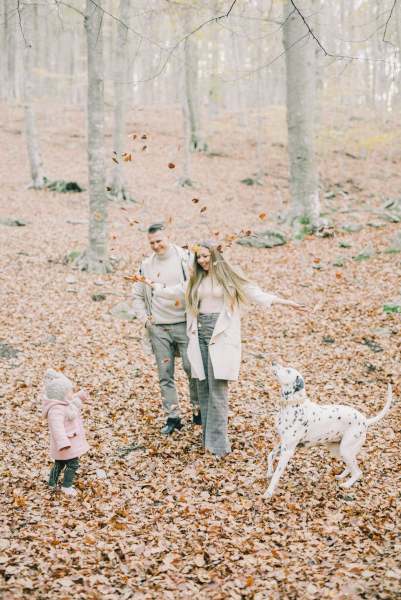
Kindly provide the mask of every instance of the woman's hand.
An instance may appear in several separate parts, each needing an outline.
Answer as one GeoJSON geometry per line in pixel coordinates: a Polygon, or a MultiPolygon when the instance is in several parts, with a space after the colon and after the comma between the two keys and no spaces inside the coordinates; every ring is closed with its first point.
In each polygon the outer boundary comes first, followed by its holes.
{"type": "Polygon", "coordinates": [[[279,298],[276,297],[274,301],[273,300],[273,304],[278,304],[292,308],[300,312],[309,312],[308,307],[307,309],[305,305],[302,305],[290,300],[286,300],[279,298]]]}

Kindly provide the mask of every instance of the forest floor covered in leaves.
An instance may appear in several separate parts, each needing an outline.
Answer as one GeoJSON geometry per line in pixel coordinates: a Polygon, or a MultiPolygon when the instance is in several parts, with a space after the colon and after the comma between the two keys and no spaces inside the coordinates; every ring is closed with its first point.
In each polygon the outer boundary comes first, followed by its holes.
{"type": "MultiPolygon", "coordinates": [[[[334,237],[293,240],[273,249],[250,249],[234,244],[225,254],[266,291],[309,305],[307,316],[276,307],[270,310],[254,306],[243,310],[243,361],[239,382],[230,385],[229,432],[234,452],[220,460],[202,453],[200,428],[192,424],[186,377],[177,360],[177,378],[185,428],[167,439],[158,432],[164,421],[155,361],[141,352],[139,323],[116,320],[108,312],[119,301],[129,301],[130,285],[122,276],[135,271],[143,255],[150,253],[144,229],[154,221],[171,219],[172,242],[190,246],[217,233],[224,250],[234,232],[276,226],[277,214],[288,207],[289,191],[284,110],[273,107],[265,112],[265,186],[249,187],[240,182],[256,172],[255,113],[248,131],[237,127],[238,116],[226,114],[216,120],[211,153],[192,156],[192,176],[200,188],[179,190],[173,186],[183,166],[180,109],[149,107],[131,112],[129,128],[139,139],[126,145],[133,158],[126,168],[128,185],[137,201],[124,210],[109,202],[110,244],[115,273],[100,277],[76,271],[68,256],[86,246],[88,209],[88,192],[72,195],[23,189],[29,178],[22,109],[3,109],[0,136],[3,158],[0,167],[2,185],[1,218],[15,217],[27,223],[19,227],[0,225],[1,266],[0,393],[1,464],[0,469],[0,588],[3,600],[18,598],[63,599],[202,599],[399,598],[401,586],[400,459],[400,315],[383,313],[383,304],[400,299],[401,253],[386,253],[400,224],[385,222],[379,227],[369,226],[385,200],[401,193],[401,157],[380,143],[363,155],[357,144],[361,136],[392,135],[397,123],[382,124],[367,118],[344,122],[333,137],[320,130],[318,146],[322,207],[335,226],[334,237]],[[305,376],[308,394],[318,403],[345,403],[372,417],[384,406],[388,381],[393,385],[393,404],[386,418],[369,429],[367,439],[357,458],[364,477],[348,490],[343,490],[333,477],[343,466],[322,447],[296,452],[270,501],[265,501],[267,454],[278,441],[274,423],[280,389],[268,371],[272,360],[297,368],[305,376]],[[81,458],[77,484],[82,494],[75,500],[47,490],[50,466],[48,425],[40,416],[45,368],[59,369],[92,395],[82,411],[91,452],[81,458]],[[358,263],[352,259],[370,242],[378,256],[358,263]],[[345,233],[340,225],[347,220],[364,225],[358,233],[345,233]],[[340,255],[346,258],[344,268],[331,265],[340,255]],[[141,151],[140,135],[147,135],[147,150],[141,151]],[[97,469],[104,469],[108,479],[98,479],[97,469]],[[279,207],[278,190],[285,202],[279,207]]],[[[76,181],[87,189],[84,113],[79,108],[40,106],[39,130],[45,167],[49,178],[76,181]]]]}

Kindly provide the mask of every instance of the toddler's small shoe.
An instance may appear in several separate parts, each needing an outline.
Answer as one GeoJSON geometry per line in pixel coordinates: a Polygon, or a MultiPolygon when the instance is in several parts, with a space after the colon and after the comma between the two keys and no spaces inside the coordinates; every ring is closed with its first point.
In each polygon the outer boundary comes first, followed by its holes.
{"type": "Polygon", "coordinates": [[[73,487],[65,488],[66,487],[61,487],[61,491],[66,494],[69,495],[73,496],[77,496],[78,495],[78,491],[73,487]]]}

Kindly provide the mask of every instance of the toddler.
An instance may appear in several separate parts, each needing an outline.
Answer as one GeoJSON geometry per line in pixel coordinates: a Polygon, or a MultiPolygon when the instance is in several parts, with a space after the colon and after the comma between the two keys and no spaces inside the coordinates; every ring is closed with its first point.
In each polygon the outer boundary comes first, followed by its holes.
{"type": "Polygon", "coordinates": [[[45,392],[42,407],[42,416],[48,420],[50,432],[50,458],[56,460],[51,470],[48,484],[50,488],[54,489],[57,483],[60,474],[65,466],[65,470],[61,489],[65,494],[76,496],[78,492],[73,486],[73,479],[79,464],[78,457],[86,453],[90,448],[87,442],[81,416],[78,409],[82,407],[82,401],[89,400],[89,393],[84,390],[72,395],[72,382],[60,372],[51,368],[46,370],[45,377],[45,392]]]}

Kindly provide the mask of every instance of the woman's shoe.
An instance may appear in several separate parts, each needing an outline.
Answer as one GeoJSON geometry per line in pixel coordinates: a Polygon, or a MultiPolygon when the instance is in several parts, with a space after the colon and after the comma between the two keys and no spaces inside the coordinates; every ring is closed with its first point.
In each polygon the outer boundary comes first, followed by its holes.
{"type": "Polygon", "coordinates": [[[67,495],[76,496],[78,495],[78,491],[73,487],[65,488],[66,487],[61,487],[61,491],[67,495]]]}
{"type": "Polygon", "coordinates": [[[200,410],[198,409],[193,412],[193,420],[194,424],[198,425],[202,425],[201,416],[200,410]]]}

